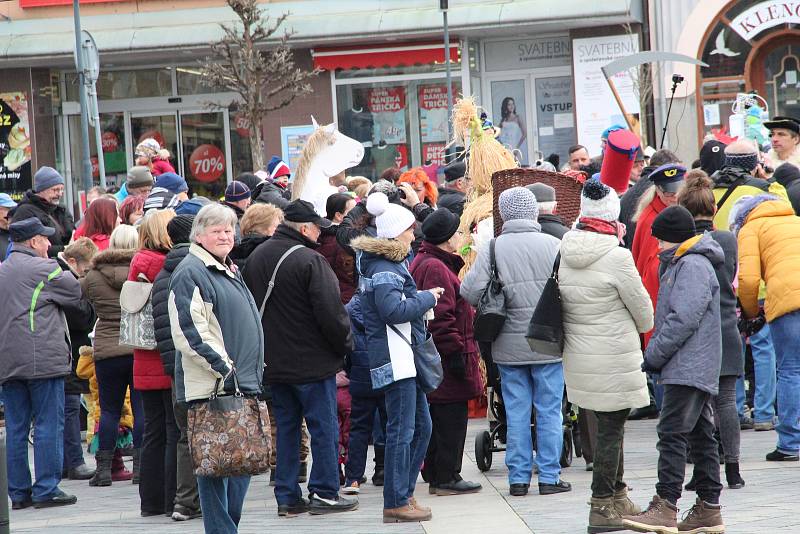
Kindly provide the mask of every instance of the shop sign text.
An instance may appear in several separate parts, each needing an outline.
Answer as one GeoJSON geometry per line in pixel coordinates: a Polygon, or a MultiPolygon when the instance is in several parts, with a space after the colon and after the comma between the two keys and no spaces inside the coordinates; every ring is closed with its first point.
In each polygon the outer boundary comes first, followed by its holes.
{"type": "Polygon", "coordinates": [[[493,72],[509,70],[529,69],[550,66],[569,65],[572,52],[571,44],[567,35],[547,38],[486,42],[485,47],[485,63],[486,71],[493,72]]]}
{"type": "Polygon", "coordinates": [[[731,26],[744,40],[750,40],[765,30],[785,24],[800,24],[800,1],[788,1],[772,0],[755,5],[740,14],[732,20],[731,26]]]}

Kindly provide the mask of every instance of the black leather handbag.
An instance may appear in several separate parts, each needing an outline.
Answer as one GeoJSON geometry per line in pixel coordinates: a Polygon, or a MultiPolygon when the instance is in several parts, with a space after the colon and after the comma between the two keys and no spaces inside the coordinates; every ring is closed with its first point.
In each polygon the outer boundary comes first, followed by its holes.
{"type": "Polygon", "coordinates": [[[473,324],[474,334],[474,339],[478,342],[490,343],[496,340],[501,331],[506,319],[506,306],[502,283],[499,278],[495,253],[495,239],[491,239],[490,244],[490,279],[479,300],[473,324]]]}
{"type": "Polygon", "coordinates": [[[564,340],[562,308],[562,304],[559,287],[558,276],[558,271],[560,264],[560,251],[556,256],[551,276],[546,283],[529,324],[526,337],[531,350],[540,354],[562,357],[564,340]]]}

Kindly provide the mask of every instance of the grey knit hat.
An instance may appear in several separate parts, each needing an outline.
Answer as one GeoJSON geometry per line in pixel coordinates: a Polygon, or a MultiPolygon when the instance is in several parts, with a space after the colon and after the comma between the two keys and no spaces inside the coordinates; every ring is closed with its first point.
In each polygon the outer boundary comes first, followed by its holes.
{"type": "Polygon", "coordinates": [[[51,167],[47,166],[43,166],[34,174],[34,185],[33,190],[36,194],[52,187],[65,184],[65,181],[58,171],[51,167]]]}
{"type": "Polygon", "coordinates": [[[498,203],[499,207],[499,211],[503,222],[507,222],[511,220],[531,220],[536,221],[538,218],[538,204],[535,195],[529,190],[523,187],[513,187],[501,193],[498,203]]]}

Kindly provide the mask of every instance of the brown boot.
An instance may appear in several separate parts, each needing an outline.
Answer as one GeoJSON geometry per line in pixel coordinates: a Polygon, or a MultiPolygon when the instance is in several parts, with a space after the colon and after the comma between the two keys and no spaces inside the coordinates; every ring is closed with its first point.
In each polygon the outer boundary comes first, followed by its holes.
{"type": "Polygon", "coordinates": [[[386,523],[413,522],[427,521],[433,518],[431,512],[424,512],[409,504],[401,507],[390,509],[384,509],[383,514],[383,522],[386,523]]]}
{"type": "Polygon", "coordinates": [[[416,497],[410,497],[409,500],[409,504],[416,509],[425,513],[431,513],[431,508],[429,507],[423,506],[418,503],[415,498],[416,497]]]}
{"type": "Polygon", "coordinates": [[[620,531],[624,529],[622,525],[622,519],[615,507],[613,497],[601,498],[592,497],[590,503],[589,525],[587,529],[588,534],[594,534],[620,531]]]}
{"type": "Polygon", "coordinates": [[[623,516],[623,525],[625,528],[639,532],[654,532],[658,534],[678,534],[677,521],[677,507],[655,494],[646,511],[636,515],[623,516]]]}
{"type": "Polygon", "coordinates": [[[713,505],[701,500],[698,498],[695,505],[691,508],[684,518],[678,525],[678,532],[688,534],[719,534],[724,533],[725,529],[724,523],[721,514],[721,507],[718,505],[713,505]]]}
{"type": "Polygon", "coordinates": [[[634,504],[628,497],[628,488],[626,487],[622,489],[615,491],[613,498],[615,508],[620,516],[625,516],[629,515],[631,516],[640,514],[642,512],[641,508],[634,504]]]}

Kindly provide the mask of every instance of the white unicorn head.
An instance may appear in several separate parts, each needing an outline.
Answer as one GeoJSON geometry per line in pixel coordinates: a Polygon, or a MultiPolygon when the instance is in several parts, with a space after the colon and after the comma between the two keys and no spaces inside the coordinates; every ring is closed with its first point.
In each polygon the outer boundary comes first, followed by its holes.
{"type": "Polygon", "coordinates": [[[297,167],[293,183],[292,200],[299,199],[305,200],[314,204],[315,209],[319,215],[325,216],[327,198],[332,194],[336,193],[337,189],[330,184],[330,179],[346,170],[359,164],[364,156],[364,149],[361,143],[344,135],[338,131],[335,123],[319,126],[312,116],[312,121],[315,131],[309,136],[303,149],[302,155],[297,167]]]}

